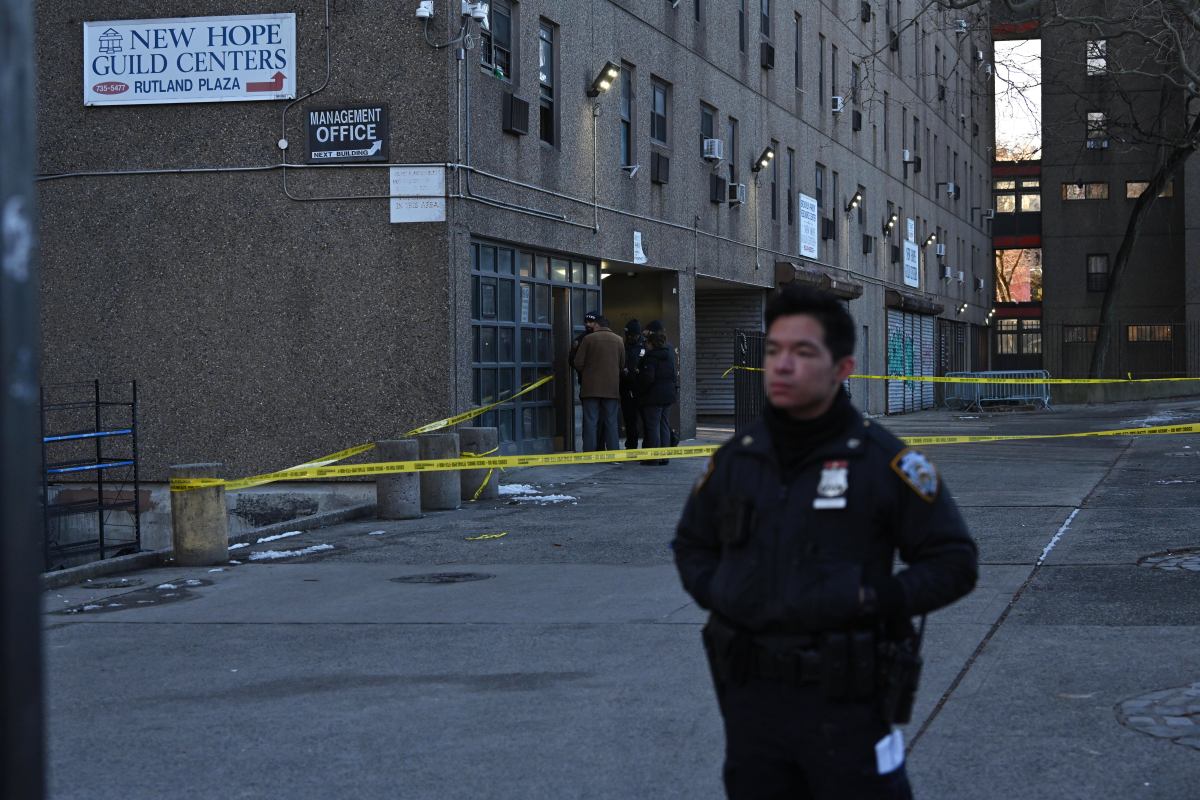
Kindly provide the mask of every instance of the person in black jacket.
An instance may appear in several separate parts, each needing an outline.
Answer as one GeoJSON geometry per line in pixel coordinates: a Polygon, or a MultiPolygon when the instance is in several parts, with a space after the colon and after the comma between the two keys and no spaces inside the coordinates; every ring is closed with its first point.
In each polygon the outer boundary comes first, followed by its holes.
{"type": "MultiPolygon", "coordinates": [[[[671,435],[668,412],[676,397],[676,371],[674,353],[667,343],[667,339],[661,323],[656,320],[647,326],[647,349],[639,364],[638,385],[638,401],[642,412],[643,430],[643,448],[666,447],[670,445],[671,435]]],[[[665,465],[669,463],[667,459],[642,461],[648,465],[665,465]]]]}
{"type": "Polygon", "coordinates": [[[630,319],[625,326],[625,343],[626,355],[625,366],[622,371],[620,385],[622,414],[625,428],[625,449],[637,449],[639,440],[639,430],[642,426],[640,419],[640,408],[637,398],[637,388],[638,366],[646,351],[646,341],[642,333],[638,319],[630,319]]]}
{"type": "Polygon", "coordinates": [[[977,578],[977,551],[950,493],[930,460],[854,409],[841,384],[853,372],[854,322],[835,296],[812,290],[786,288],[769,301],[763,378],[768,401],[762,419],[718,449],[685,507],[672,545],[684,588],[711,616],[702,633],[727,734],[723,778],[729,798],[910,798],[902,739],[891,723],[907,721],[919,665],[911,618],[944,607],[971,591],[977,578]],[[896,553],[907,566],[893,575],[896,553]]]}

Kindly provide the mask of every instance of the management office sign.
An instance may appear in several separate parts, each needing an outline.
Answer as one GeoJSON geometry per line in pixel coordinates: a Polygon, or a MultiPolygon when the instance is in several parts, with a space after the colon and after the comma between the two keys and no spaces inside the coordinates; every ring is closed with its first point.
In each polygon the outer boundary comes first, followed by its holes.
{"type": "Polygon", "coordinates": [[[310,109],[306,111],[306,121],[308,145],[307,160],[312,163],[384,162],[388,160],[388,114],[386,105],[370,105],[338,108],[310,109]]]}
{"type": "Polygon", "coordinates": [[[278,14],[83,22],[83,92],[85,105],[159,104],[272,100],[295,98],[296,68],[295,14],[278,14]]]}

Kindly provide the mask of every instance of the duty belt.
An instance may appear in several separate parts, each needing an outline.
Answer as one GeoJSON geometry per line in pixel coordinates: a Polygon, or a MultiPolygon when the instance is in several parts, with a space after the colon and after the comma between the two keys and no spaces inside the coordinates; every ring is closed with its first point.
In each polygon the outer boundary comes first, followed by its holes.
{"type": "Polygon", "coordinates": [[[766,647],[756,643],[751,646],[748,667],[748,676],[768,680],[772,680],[795,684],[819,683],[823,674],[821,650],[814,648],[782,650],[766,647]]]}

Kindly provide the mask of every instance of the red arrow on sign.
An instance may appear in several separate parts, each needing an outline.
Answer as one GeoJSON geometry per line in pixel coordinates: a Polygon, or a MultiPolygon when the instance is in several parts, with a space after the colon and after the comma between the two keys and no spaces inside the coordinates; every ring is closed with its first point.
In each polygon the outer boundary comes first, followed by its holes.
{"type": "Polygon", "coordinates": [[[258,82],[248,82],[246,85],[246,92],[277,92],[282,90],[284,85],[285,75],[281,72],[276,72],[272,77],[272,81],[258,82]]]}

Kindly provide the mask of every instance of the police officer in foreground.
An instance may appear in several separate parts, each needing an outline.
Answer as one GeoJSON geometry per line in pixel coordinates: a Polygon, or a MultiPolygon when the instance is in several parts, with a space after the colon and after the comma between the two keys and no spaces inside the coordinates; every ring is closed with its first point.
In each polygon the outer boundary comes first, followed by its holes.
{"type": "Polygon", "coordinates": [[[727,734],[723,778],[729,798],[911,798],[900,731],[892,725],[908,721],[920,662],[912,618],[950,604],[973,589],[977,575],[977,551],[956,506],[930,461],[852,407],[842,385],[854,368],[855,323],[836,297],[815,290],[787,287],[768,302],[764,381],[768,402],[762,419],[721,447],[683,510],[673,545],[682,584],[699,605],[712,613],[702,633],[727,734]],[[906,565],[892,575],[896,552],[906,565]]]}

